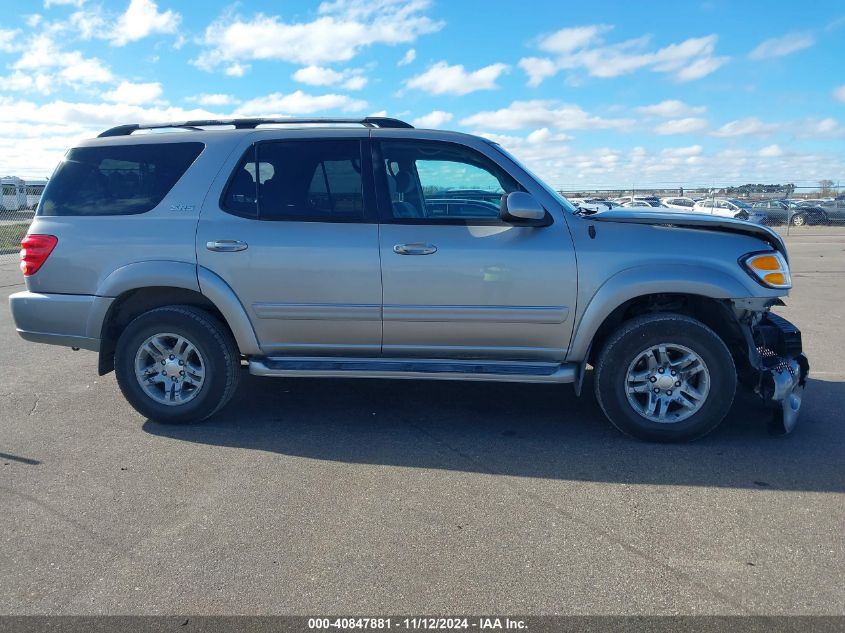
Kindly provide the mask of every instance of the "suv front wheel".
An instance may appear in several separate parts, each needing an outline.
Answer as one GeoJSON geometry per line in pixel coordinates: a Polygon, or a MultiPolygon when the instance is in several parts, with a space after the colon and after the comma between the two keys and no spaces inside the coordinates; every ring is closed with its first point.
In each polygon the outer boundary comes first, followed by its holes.
{"type": "Polygon", "coordinates": [[[623,432],[643,440],[668,442],[693,440],[709,433],[721,422],[731,406],[736,389],[737,377],[733,360],[725,344],[713,330],[697,320],[683,315],[662,313],[640,316],[624,323],[607,341],[598,357],[595,369],[595,390],[599,404],[610,421],[623,432]]]}
{"type": "Polygon", "coordinates": [[[202,420],[211,416],[224,406],[235,392],[241,371],[238,351],[232,336],[213,315],[191,306],[166,306],[149,311],[135,318],[125,329],[118,340],[115,353],[115,370],[118,383],[125,397],[138,412],[152,420],[164,423],[184,423],[202,420]]]}

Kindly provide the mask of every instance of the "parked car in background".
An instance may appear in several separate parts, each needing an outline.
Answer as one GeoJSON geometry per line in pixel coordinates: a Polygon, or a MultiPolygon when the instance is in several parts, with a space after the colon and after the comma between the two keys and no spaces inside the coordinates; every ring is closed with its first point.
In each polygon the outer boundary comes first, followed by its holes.
{"type": "Polygon", "coordinates": [[[845,198],[840,197],[829,203],[825,203],[819,206],[823,209],[831,223],[840,224],[845,223],[845,198]]]}
{"type": "Polygon", "coordinates": [[[821,207],[807,205],[803,206],[788,200],[764,200],[751,204],[754,209],[763,212],[766,216],[766,224],[781,224],[788,223],[795,226],[814,225],[822,225],[830,223],[827,214],[821,207]]]}
{"type": "Polygon", "coordinates": [[[696,202],[693,208],[693,212],[702,213],[744,220],[760,224],[765,222],[765,214],[758,210],[753,209],[749,204],[741,200],[734,198],[709,198],[696,202]]]}
{"type": "Polygon", "coordinates": [[[655,196],[628,196],[619,198],[613,201],[626,208],[633,207],[640,208],[649,207],[658,208],[662,207],[661,201],[655,196]]]}
{"type": "Polygon", "coordinates": [[[696,201],[694,199],[687,197],[666,197],[660,199],[662,206],[672,209],[692,211],[696,201]]]}
{"type": "Polygon", "coordinates": [[[587,211],[596,211],[594,212],[609,210],[622,207],[619,203],[601,198],[566,198],[580,209],[587,211]]]}

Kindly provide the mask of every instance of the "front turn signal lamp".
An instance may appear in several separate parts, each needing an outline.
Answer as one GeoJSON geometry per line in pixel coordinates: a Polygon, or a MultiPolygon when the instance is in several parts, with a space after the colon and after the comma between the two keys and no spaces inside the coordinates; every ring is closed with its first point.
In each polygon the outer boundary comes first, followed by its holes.
{"type": "Polygon", "coordinates": [[[774,251],[761,253],[751,253],[741,258],[740,263],[753,278],[764,286],[775,289],[791,289],[791,278],[788,265],[781,253],[774,251]]]}

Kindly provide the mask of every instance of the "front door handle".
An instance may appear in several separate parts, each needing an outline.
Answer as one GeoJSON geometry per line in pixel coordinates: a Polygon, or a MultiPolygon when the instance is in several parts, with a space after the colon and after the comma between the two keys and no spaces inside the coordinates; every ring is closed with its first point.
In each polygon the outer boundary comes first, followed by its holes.
{"type": "Polygon", "coordinates": [[[249,247],[247,243],[239,240],[215,240],[211,241],[208,241],[206,245],[207,249],[216,252],[236,252],[245,250],[249,247]]]}
{"type": "Polygon", "coordinates": [[[429,255],[434,253],[437,251],[437,247],[431,244],[415,243],[409,244],[398,244],[393,247],[393,251],[397,254],[404,255],[429,255]]]}

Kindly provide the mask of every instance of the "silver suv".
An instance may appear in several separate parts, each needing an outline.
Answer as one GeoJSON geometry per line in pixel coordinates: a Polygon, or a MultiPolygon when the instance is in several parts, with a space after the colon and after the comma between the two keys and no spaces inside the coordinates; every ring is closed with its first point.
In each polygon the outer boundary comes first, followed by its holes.
{"type": "Polygon", "coordinates": [[[573,384],[580,395],[587,364],[594,367],[595,396],[609,420],[623,432],[646,440],[677,441],[699,438],[717,426],[729,410],[739,381],[774,407],[770,427],[781,434],[794,428],[808,371],[798,329],[769,311],[791,286],[785,243],[770,229],[742,221],[699,214],[622,209],[597,212],[576,209],[493,141],[459,133],[416,129],[396,119],[370,118],[359,120],[235,119],[118,126],[70,150],[49,181],[21,253],[27,288],[9,299],[19,334],[28,340],[97,351],[101,376],[113,370],[123,394],[140,413],[159,422],[194,422],[214,415],[232,397],[244,368],[259,376],[441,379],[573,384]]]}

